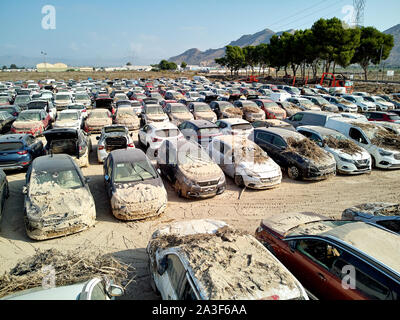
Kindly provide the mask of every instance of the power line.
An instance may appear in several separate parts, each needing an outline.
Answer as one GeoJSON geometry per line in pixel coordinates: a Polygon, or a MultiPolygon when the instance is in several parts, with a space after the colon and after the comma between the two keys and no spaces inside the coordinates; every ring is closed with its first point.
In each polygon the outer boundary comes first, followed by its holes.
{"type": "Polygon", "coordinates": [[[282,18],[277,21],[273,23],[268,25],[270,27],[276,25],[278,22],[278,24],[283,20],[285,20],[296,16],[310,9],[312,9],[321,4],[326,2],[328,0],[323,0],[316,4],[300,11],[294,14],[287,17],[282,18]]]}
{"type": "Polygon", "coordinates": [[[303,19],[320,12],[322,12],[333,7],[338,5],[339,3],[345,1],[343,0],[339,0],[339,1],[332,5],[332,4],[329,6],[322,9],[320,9],[304,16],[298,19],[292,21],[288,23],[284,24],[280,26],[279,25],[279,29],[281,29],[285,27],[286,26],[293,24],[295,22],[303,20],[303,19]]]}

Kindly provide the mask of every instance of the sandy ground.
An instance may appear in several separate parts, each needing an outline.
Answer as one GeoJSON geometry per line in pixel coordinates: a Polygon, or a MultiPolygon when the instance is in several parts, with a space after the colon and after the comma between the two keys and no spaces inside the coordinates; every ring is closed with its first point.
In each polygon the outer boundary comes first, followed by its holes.
{"type": "Polygon", "coordinates": [[[30,240],[25,233],[23,218],[23,199],[22,188],[24,184],[25,172],[12,172],[8,174],[10,197],[7,201],[0,227],[0,273],[7,271],[20,260],[35,253],[35,249],[51,249],[67,250],[79,248],[83,250],[101,250],[107,253],[112,253],[123,261],[132,264],[136,269],[136,281],[130,284],[124,299],[159,299],[151,290],[147,267],[148,261],[145,249],[152,233],[161,224],[190,219],[208,218],[223,220],[235,227],[253,234],[262,218],[275,214],[287,215],[294,212],[314,212],[339,219],[343,210],[354,205],[374,201],[398,202],[400,194],[400,171],[390,171],[374,170],[371,175],[349,176],[338,176],[322,182],[296,182],[284,177],[281,186],[273,190],[259,191],[245,190],[239,199],[241,190],[228,177],[227,189],[222,195],[206,200],[190,200],[178,198],[169,183],[164,181],[168,194],[169,203],[165,213],[158,218],[140,222],[121,222],[114,218],[104,189],[102,165],[97,164],[96,152],[97,142],[94,135],[92,135],[93,151],[90,158],[90,166],[83,169],[84,174],[91,178],[90,188],[95,199],[97,211],[97,222],[95,227],[75,235],[41,242],[30,240]]]}

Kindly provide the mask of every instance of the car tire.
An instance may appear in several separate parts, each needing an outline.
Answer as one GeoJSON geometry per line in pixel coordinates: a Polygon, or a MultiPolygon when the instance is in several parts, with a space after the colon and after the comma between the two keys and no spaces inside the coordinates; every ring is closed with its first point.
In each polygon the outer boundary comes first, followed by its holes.
{"type": "Polygon", "coordinates": [[[300,179],[301,176],[300,171],[296,166],[293,166],[289,167],[287,171],[289,178],[293,180],[297,180],[300,179]]]}
{"type": "Polygon", "coordinates": [[[372,165],[371,169],[377,168],[376,165],[376,161],[375,157],[371,156],[372,160],[372,165]]]}
{"type": "Polygon", "coordinates": [[[246,185],[244,185],[243,177],[239,175],[235,175],[234,178],[234,180],[235,184],[242,188],[246,185]]]}

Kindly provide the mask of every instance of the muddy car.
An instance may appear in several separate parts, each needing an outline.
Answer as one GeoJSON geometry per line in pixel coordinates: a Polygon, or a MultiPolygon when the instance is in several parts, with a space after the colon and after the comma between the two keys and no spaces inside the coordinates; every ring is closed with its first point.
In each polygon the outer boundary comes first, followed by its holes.
{"type": "Polygon", "coordinates": [[[262,120],[266,118],[266,116],[265,112],[258,107],[256,103],[252,101],[242,100],[238,100],[234,102],[234,105],[242,110],[243,114],[243,119],[244,119],[250,122],[250,123],[258,120],[262,120]]]}
{"type": "Polygon", "coordinates": [[[82,114],[80,110],[64,110],[58,113],[56,122],[53,124],[53,128],[72,128],[81,129],[83,125],[83,119],[82,114]]]}
{"type": "Polygon", "coordinates": [[[390,203],[377,202],[375,203],[370,203],[354,206],[343,211],[342,216],[342,220],[362,221],[376,226],[381,228],[385,228],[393,232],[400,234],[400,204],[390,203]]]}
{"type": "Polygon", "coordinates": [[[147,251],[149,258],[149,267],[152,288],[161,295],[161,299],[176,300],[309,300],[305,290],[297,279],[260,243],[253,236],[245,234],[228,226],[224,221],[206,220],[193,220],[178,222],[162,227],[154,232],[147,246],[147,251]]]}
{"type": "Polygon", "coordinates": [[[131,149],[129,150],[115,150],[111,152],[104,163],[103,169],[105,186],[107,194],[111,202],[112,213],[118,219],[126,221],[131,221],[144,219],[160,215],[166,209],[167,203],[167,193],[165,189],[161,178],[159,174],[152,165],[144,152],[138,149],[131,149]]]}
{"type": "Polygon", "coordinates": [[[129,133],[128,129],[124,126],[116,125],[110,125],[112,126],[107,126],[102,129],[101,135],[96,137],[98,141],[97,154],[97,158],[99,163],[103,163],[106,158],[107,158],[109,153],[115,150],[122,149],[131,149],[135,148],[134,142],[132,138],[132,133],[129,133]]]}
{"type": "Polygon", "coordinates": [[[157,164],[163,175],[169,180],[180,197],[193,198],[209,198],[223,193],[226,187],[225,176],[223,172],[220,168],[198,144],[192,141],[185,140],[171,141],[166,140],[160,147],[157,158],[157,164]]]}
{"type": "Polygon", "coordinates": [[[167,115],[172,123],[178,126],[180,124],[184,121],[190,120],[194,120],[193,114],[191,113],[190,112],[186,106],[180,103],[168,103],[165,108],[164,110],[167,115]]]}
{"type": "Polygon", "coordinates": [[[312,213],[293,213],[286,215],[275,215],[262,220],[256,231],[256,238],[261,242],[288,268],[307,290],[310,297],[326,300],[397,300],[400,293],[400,269],[398,249],[400,244],[400,237],[396,234],[363,222],[334,220],[312,213]],[[347,281],[350,273],[352,283],[347,281]]]}
{"type": "Polygon", "coordinates": [[[251,139],[265,151],[274,161],[280,165],[283,170],[287,171],[289,178],[296,180],[298,179],[309,180],[323,180],[336,175],[336,162],[334,157],[328,152],[321,148],[316,144],[299,133],[280,128],[256,128],[251,139]]]}
{"type": "Polygon", "coordinates": [[[286,118],[286,111],[281,108],[277,103],[271,100],[263,99],[258,99],[253,101],[264,111],[266,115],[266,119],[278,119],[282,120],[286,118]]]}
{"type": "Polygon", "coordinates": [[[318,126],[297,126],[297,131],[316,143],[334,156],[337,164],[337,172],[344,174],[355,174],[370,173],[372,168],[372,162],[370,154],[351,140],[347,138],[342,134],[334,130],[318,126]]]}
{"type": "Polygon", "coordinates": [[[11,132],[15,133],[24,134],[22,133],[30,134],[34,136],[39,136],[49,127],[50,123],[50,116],[42,110],[24,110],[19,114],[17,118],[13,123],[11,127],[11,132]]]}
{"type": "Polygon", "coordinates": [[[112,117],[111,112],[106,109],[92,109],[85,122],[84,131],[90,133],[100,133],[103,127],[107,126],[112,124],[112,117]]]}
{"type": "Polygon", "coordinates": [[[231,118],[238,118],[242,119],[243,115],[243,113],[241,109],[236,107],[232,104],[230,102],[224,101],[214,101],[210,103],[210,107],[216,114],[218,119],[231,118]]]}
{"type": "Polygon", "coordinates": [[[96,212],[95,203],[88,185],[88,179],[84,177],[81,171],[71,156],[64,154],[37,157],[29,168],[26,175],[26,184],[22,190],[25,196],[24,205],[25,225],[28,236],[33,239],[38,240],[44,240],[68,235],[82,231],[94,225],[95,224],[96,212]]]}
{"type": "Polygon", "coordinates": [[[303,111],[299,107],[292,103],[287,101],[280,101],[282,102],[277,101],[276,103],[284,110],[285,110],[287,117],[290,117],[297,113],[303,111]]]}
{"type": "Polygon", "coordinates": [[[188,104],[189,111],[193,114],[195,120],[205,120],[209,121],[214,122],[218,119],[217,118],[216,114],[215,114],[207,103],[199,102],[193,102],[188,104]]]}
{"type": "Polygon", "coordinates": [[[132,131],[133,130],[138,130],[140,127],[140,120],[136,114],[132,107],[119,107],[116,112],[115,114],[114,121],[115,124],[122,125],[128,128],[128,130],[132,131]]]}
{"type": "Polygon", "coordinates": [[[43,133],[46,139],[47,143],[45,147],[46,154],[67,154],[73,158],[80,167],[85,167],[89,166],[89,155],[92,149],[92,145],[90,137],[81,129],[65,128],[59,128],[55,129],[48,130],[43,133]]]}
{"type": "Polygon", "coordinates": [[[154,122],[165,122],[169,121],[169,119],[160,105],[155,105],[151,104],[143,107],[143,109],[141,113],[141,119],[142,125],[145,125],[154,122]]]}
{"type": "Polygon", "coordinates": [[[237,136],[229,136],[227,135],[214,138],[207,148],[208,153],[212,158],[219,165],[226,175],[234,179],[235,184],[241,187],[246,187],[254,189],[269,189],[274,188],[280,185],[282,177],[282,173],[280,167],[259,147],[256,144],[245,137],[237,136]]]}
{"type": "Polygon", "coordinates": [[[287,129],[292,131],[296,131],[296,129],[290,124],[284,121],[276,119],[268,119],[264,120],[261,120],[253,122],[252,125],[255,128],[266,127],[264,128],[274,127],[278,127],[287,129]]]}
{"type": "Polygon", "coordinates": [[[115,112],[115,109],[113,99],[111,98],[107,95],[99,95],[96,99],[93,106],[94,109],[106,109],[112,114],[116,113],[115,112]]]}

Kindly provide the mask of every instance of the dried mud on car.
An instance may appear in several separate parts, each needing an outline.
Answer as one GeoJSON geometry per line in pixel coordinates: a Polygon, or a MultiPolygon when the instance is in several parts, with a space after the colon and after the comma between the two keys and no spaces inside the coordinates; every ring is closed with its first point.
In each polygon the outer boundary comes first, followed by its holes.
{"type": "Polygon", "coordinates": [[[324,139],[324,142],[329,148],[336,149],[340,150],[348,154],[353,155],[357,154],[358,153],[362,153],[362,149],[355,143],[352,140],[348,139],[345,140],[341,139],[337,139],[331,136],[327,137],[329,138],[324,139]]]}
{"type": "Polygon", "coordinates": [[[372,124],[366,123],[360,123],[356,122],[358,123],[351,123],[354,125],[359,127],[364,130],[369,131],[371,130],[376,131],[375,136],[372,140],[371,138],[371,143],[379,147],[385,148],[393,150],[400,151],[400,136],[395,134],[388,131],[383,128],[380,128],[376,129],[376,126],[372,124]]]}
{"type": "Polygon", "coordinates": [[[291,152],[300,154],[300,155],[311,159],[317,163],[323,163],[328,157],[324,150],[319,147],[312,141],[308,139],[306,139],[298,140],[291,137],[290,136],[287,140],[288,148],[284,151],[287,152],[291,152]]]}

